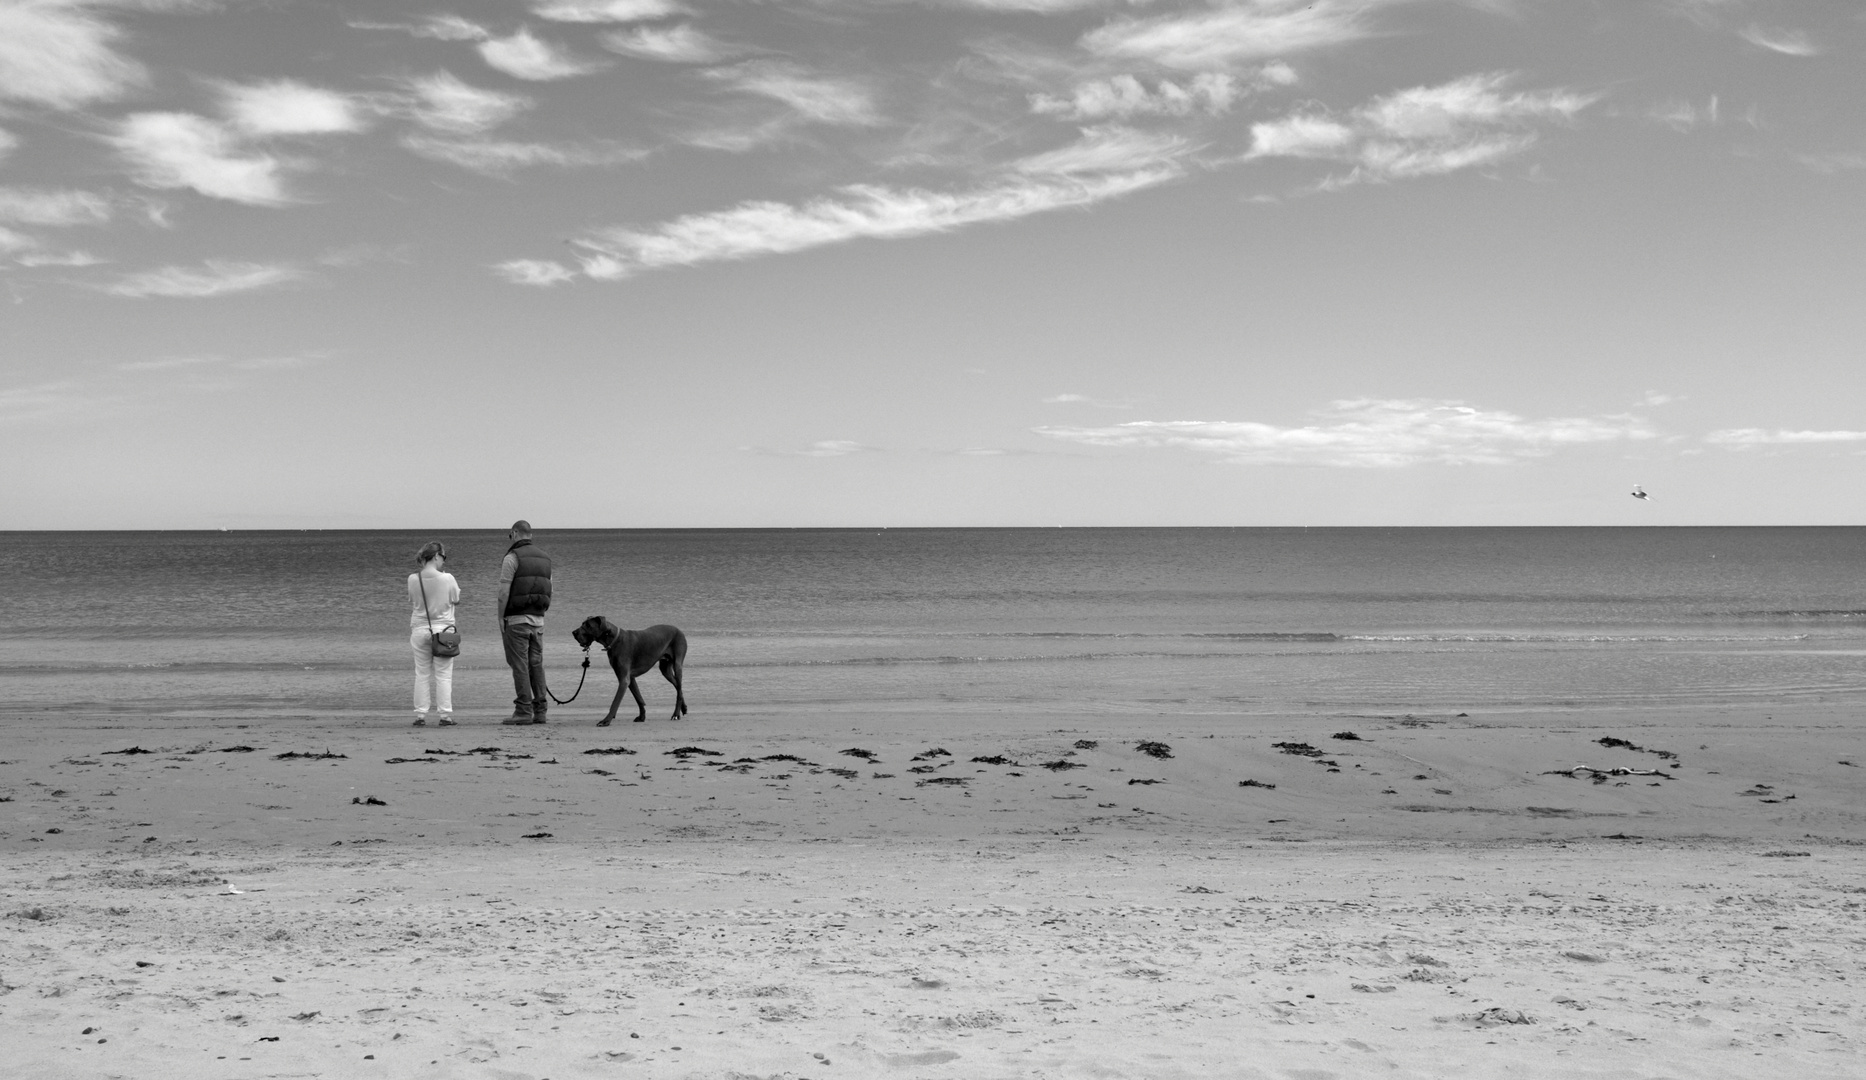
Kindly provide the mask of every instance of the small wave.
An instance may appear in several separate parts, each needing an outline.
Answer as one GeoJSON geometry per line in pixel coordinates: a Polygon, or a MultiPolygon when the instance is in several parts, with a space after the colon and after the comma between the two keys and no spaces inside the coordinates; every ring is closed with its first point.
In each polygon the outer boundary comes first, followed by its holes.
{"type": "Polygon", "coordinates": [[[1783,609],[1779,610],[1760,610],[1731,612],[1727,617],[1736,619],[1817,620],[1831,620],[1866,619],[1866,610],[1844,609],[1783,609]]]}
{"type": "Polygon", "coordinates": [[[1732,643],[1787,642],[1808,640],[1809,634],[1760,635],[1671,635],[1572,634],[1348,634],[1340,636],[1343,641],[1394,643],[1505,643],[1563,644],[1732,643]]]}

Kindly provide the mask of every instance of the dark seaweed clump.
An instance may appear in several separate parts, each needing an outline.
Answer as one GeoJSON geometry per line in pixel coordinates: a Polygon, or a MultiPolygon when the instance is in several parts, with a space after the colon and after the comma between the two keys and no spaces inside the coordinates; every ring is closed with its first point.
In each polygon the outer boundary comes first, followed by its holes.
{"type": "Polygon", "coordinates": [[[857,748],[848,748],[839,752],[843,755],[854,757],[869,761],[879,760],[874,752],[865,749],[857,748]]]}
{"type": "Polygon", "coordinates": [[[1073,744],[1075,749],[1082,750],[1093,750],[1098,748],[1099,744],[1098,740],[1082,739],[1077,741],[1073,744]]]}
{"type": "Polygon", "coordinates": [[[1142,741],[1137,743],[1135,748],[1140,752],[1156,759],[1168,759],[1173,757],[1170,746],[1162,742],[1148,741],[1142,741]]]}
{"type": "Polygon", "coordinates": [[[1276,788],[1276,784],[1257,781],[1253,779],[1247,779],[1238,782],[1238,786],[1243,787],[1252,787],[1273,790],[1276,788]]]}
{"type": "Polygon", "coordinates": [[[306,752],[286,752],[274,756],[274,760],[312,760],[347,759],[347,755],[326,751],[320,753],[306,752]]]}
{"type": "Polygon", "coordinates": [[[595,748],[583,751],[584,755],[633,755],[637,752],[620,746],[606,748],[595,748]]]}
{"type": "Polygon", "coordinates": [[[693,746],[685,746],[664,752],[664,756],[677,756],[683,758],[693,755],[722,756],[721,752],[693,746]]]}
{"type": "Polygon", "coordinates": [[[1342,731],[1334,734],[1330,737],[1337,740],[1350,741],[1363,741],[1361,736],[1351,731],[1342,731]]]}
{"type": "Polygon", "coordinates": [[[1316,758],[1322,757],[1323,752],[1304,742],[1295,742],[1284,741],[1272,743],[1273,747],[1286,754],[1316,758]]]}
{"type": "Polygon", "coordinates": [[[972,757],[971,762],[995,765],[1011,765],[1016,764],[1012,760],[1002,755],[989,755],[972,757]]]}
{"type": "Polygon", "coordinates": [[[1081,763],[1064,760],[1058,760],[1054,761],[1042,763],[1043,767],[1052,771],[1063,771],[1071,769],[1086,768],[1087,766],[1081,763]]]}

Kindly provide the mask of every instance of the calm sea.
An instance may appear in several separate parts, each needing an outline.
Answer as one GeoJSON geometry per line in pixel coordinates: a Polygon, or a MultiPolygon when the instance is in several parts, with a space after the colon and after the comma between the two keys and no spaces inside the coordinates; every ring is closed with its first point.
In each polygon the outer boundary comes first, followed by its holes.
{"type": "MultiPolygon", "coordinates": [[[[603,614],[629,628],[672,621],[690,635],[687,685],[695,716],[811,711],[1253,714],[1299,710],[1394,711],[1755,703],[1797,700],[1866,701],[1866,528],[1621,529],[1173,529],[595,530],[540,533],[560,568],[546,642],[554,689],[567,696],[581,657],[568,633],[584,614],[603,614]]],[[[455,681],[461,712],[503,710],[511,698],[491,610],[505,537],[495,532],[301,531],[0,533],[7,616],[0,630],[0,717],[66,712],[247,714],[406,710],[411,676],[404,580],[423,541],[444,539],[463,590],[465,648],[455,681]]],[[[596,668],[576,709],[606,703],[615,683],[596,668]]],[[[672,698],[653,675],[643,682],[654,715],[672,698]]]]}

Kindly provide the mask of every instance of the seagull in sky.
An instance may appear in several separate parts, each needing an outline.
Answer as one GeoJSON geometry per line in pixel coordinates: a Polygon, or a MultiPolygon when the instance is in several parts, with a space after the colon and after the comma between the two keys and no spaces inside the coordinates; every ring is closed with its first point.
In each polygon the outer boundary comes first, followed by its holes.
{"type": "Polygon", "coordinates": [[[1636,499],[1643,501],[1650,501],[1651,497],[1648,493],[1644,491],[1642,485],[1635,484],[1630,494],[1636,499]]]}

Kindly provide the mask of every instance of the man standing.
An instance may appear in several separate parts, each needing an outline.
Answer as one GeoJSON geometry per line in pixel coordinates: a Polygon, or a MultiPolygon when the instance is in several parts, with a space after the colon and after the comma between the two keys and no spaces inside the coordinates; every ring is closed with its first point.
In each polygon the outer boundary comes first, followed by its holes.
{"type": "Polygon", "coordinates": [[[505,656],[512,671],[515,689],[514,712],[504,725],[545,724],[550,701],[543,666],[543,617],[550,605],[552,589],[552,559],[532,542],[532,528],[526,520],[518,520],[507,533],[511,543],[501,565],[498,590],[498,600],[505,656]]]}

